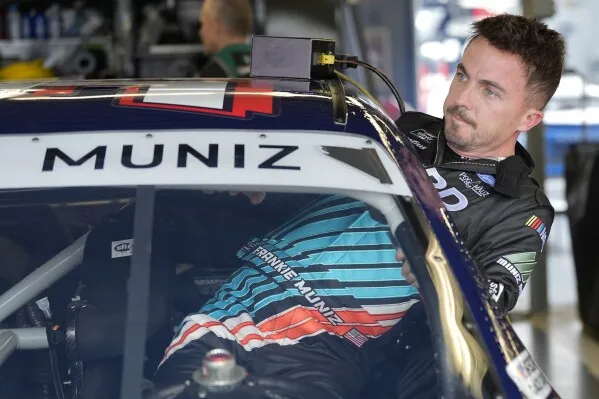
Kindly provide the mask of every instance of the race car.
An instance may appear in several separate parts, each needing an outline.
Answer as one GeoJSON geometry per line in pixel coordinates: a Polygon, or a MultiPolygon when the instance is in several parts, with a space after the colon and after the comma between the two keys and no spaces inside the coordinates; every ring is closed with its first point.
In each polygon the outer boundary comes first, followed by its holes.
{"type": "MultiPolygon", "coordinates": [[[[559,398],[506,319],[490,300],[483,276],[464,247],[445,206],[406,136],[370,97],[340,75],[325,79],[252,78],[239,80],[67,81],[7,83],[0,86],[0,162],[3,171],[0,181],[0,398],[307,398],[328,397],[326,387],[262,372],[267,365],[248,357],[267,346],[274,351],[310,341],[316,357],[311,367],[319,369],[332,346],[315,340],[336,337],[336,349],[355,352],[375,346],[375,361],[359,364],[364,370],[362,398],[392,399],[407,391],[400,378],[412,353],[429,353],[439,382],[435,387],[415,385],[412,397],[496,397],[559,398]],[[261,323],[245,318],[233,326],[215,321],[223,336],[238,340],[235,349],[217,348],[206,353],[191,379],[158,385],[154,373],[171,354],[197,336],[218,311],[233,312],[236,307],[261,323]],[[339,239],[324,250],[301,249],[305,242],[325,239],[331,228],[354,216],[339,239]],[[406,283],[395,257],[397,247],[403,250],[419,283],[418,289],[406,283]],[[356,307],[327,302],[333,293],[347,289],[356,307]],[[292,260],[283,260],[278,251],[289,251],[276,237],[297,249],[292,260]],[[260,261],[268,270],[263,273],[239,265],[260,261]],[[399,294],[403,302],[391,302],[399,294]]],[[[348,372],[346,384],[357,383],[348,372]]]]}

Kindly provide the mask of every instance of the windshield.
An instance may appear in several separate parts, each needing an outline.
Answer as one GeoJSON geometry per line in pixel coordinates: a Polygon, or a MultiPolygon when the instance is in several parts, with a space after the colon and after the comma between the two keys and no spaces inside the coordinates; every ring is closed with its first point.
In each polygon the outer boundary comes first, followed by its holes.
{"type": "MultiPolygon", "coordinates": [[[[436,303],[435,275],[421,281],[421,291],[406,281],[396,249],[418,244],[425,247],[423,225],[406,213],[411,193],[397,167],[381,147],[358,136],[313,134],[291,139],[291,134],[256,134],[258,140],[232,132],[205,135],[202,146],[195,135],[154,132],[150,134],[98,134],[45,136],[38,140],[16,137],[11,140],[30,149],[17,174],[4,176],[0,200],[0,291],[1,387],[17,397],[128,398],[262,397],[307,398],[396,398],[399,393],[434,393],[437,370],[444,367],[445,353],[431,327],[440,324],[440,314],[426,314],[422,298],[436,303]]],[[[474,374],[474,393],[479,393],[486,367],[482,351],[474,374]]],[[[445,295],[458,295],[447,285],[445,295]]]]}
{"type": "MultiPolygon", "coordinates": [[[[115,390],[105,397],[119,397],[119,379],[134,379],[135,368],[122,369],[123,359],[136,353],[132,348],[146,335],[147,344],[140,347],[145,360],[138,359],[148,384],[178,385],[191,376],[179,370],[203,365],[192,360],[204,356],[209,348],[228,349],[249,374],[262,375],[270,372],[268,359],[288,355],[323,389],[346,389],[316,376],[335,366],[344,375],[355,375],[356,388],[368,382],[363,355],[355,350],[388,333],[418,300],[418,291],[403,278],[390,231],[381,212],[361,201],[343,195],[186,190],[159,190],[152,201],[135,199],[136,189],[83,189],[5,192],[0,211],[2,226],[2,284],[7,291],[36,270],[47,269],[43,281],[26,286],[28,293],[39,292],[5,319],[15,301],[0,306],[6,328],[23,329],[41,328],[42,339],[49,322],[57,333],[64,329],[67,357],[57,356],[62,378],[75,378],[81,390],[95,376],[115,390]],[[298,344],[309,345],[311,359],[293,359],[298,344]],[[134,257],[135,246],[140,245],[152,250],[134,257]],[[148,312],[143,317],[144,295],[148,295],[148,312]],[[150,264],[149,268],[136,269],[136,262],[150,264]],[[145,272],[149,273],[149,284],[144,288],[145,272]],[[337,360],[332,354],[344,355],[337,360]],[[49,286],[40,291],[38,285],[49,286]]],[[[422,313],[420,333],[408,339],[411,347],[430,340],[422,313]]],[[[7,363],[45,355],[43,344],[36,350],[15,354],[7,363]]],[[[372,368],[380,366],[382,352],[373,349],[372,368]]],[[[387,344],[399,352],[393,354],[400,357],[400,345],[387,344]]],[[[44,389],[41,381],[27,389],[44,389]]],[[[388,389],[394,388],[394,379],[387,379],[388,389]]]]}

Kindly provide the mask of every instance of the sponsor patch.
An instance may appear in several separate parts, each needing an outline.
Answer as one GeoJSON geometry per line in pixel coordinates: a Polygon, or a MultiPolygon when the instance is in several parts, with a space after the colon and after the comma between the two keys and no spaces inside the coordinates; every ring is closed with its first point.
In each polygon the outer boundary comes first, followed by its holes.
{"type": "Polygon", "coordinates": [[[453,212],[460,211],[467,208],[468,204],[468,200],[466,196],[455,187],[447,187],[448,185],[447,181],[441,176],[436,168],[432,167],[425,170],[433,182],[433,186],[438,190],[440,196],[448,211],[453,212]]]}
{"type": "Polygon", "coordinates": [[[502,257],[497,260],[497,263],[504,267],[512,274],[516,281],[519,289],[520,294],[522,293],[523,287],[522,277],[519,271],[511,262],[506,259],[502,257]]]}
{"type": "Polygon", "coordinates": [[[517,253],[508,255],[504,255],[505,259],[510,262],[517,268],[520,273],[522,278],[523,284],[526,284],[537,263],[536,260],[537,254],[534,252],[527,252],[525,253],[517,253]]]}
{"type": "Polygon", "coordinates": [[[494,301],[498,302],[500,297],[504,290],[504,286],[502,283],[498,283],[490,280],[489,285],[489,294],[494,301]]]}
{"type": "Polygon", "coordinates": [[[521,392],[529,399],[545,399],[551,394],[552,389],[544,375],[528,351],[524,351],[510,361],[506,367],[506,371],[521,392]]]}
{"type": "Polygon", "coordinates": [[[462,172],[459,176],[460,181],[469,189],[479,196],[484,198],[490,194],[485,188],[485,187],[480,184],[480,181],[474,181],[466,172],[462,172]]]}
{"type": "Polygon", "coordinates": [[[421,143],[417,140],[412,138],[409,138],[409,141],[416,147],[420,149],[425,150],[427,147],[421,143]]]}
{"type": "Polygon", "coordinates": [[[114,241],[111,244],[111,256],[113,259],[116,258],[127,257],[132,256],[133,246],[133,239],[126,239],[128,240],[114,241]]]}
{"type": "Polygon", "coordinates": [[[436,137],[425,130],[423,129],[416,129],[418,130],[411,131],[410,134],[422,140],[427,143],[431,143],[435,141],[436,137]]]}
{"type": "Polygon", "coordinates": [[[485,183],[492,187],[494,187],[496,181],[495,176],[489,174],[477,173],[478,178],[484,182],[485,183]]]}
{"type": "Polygon", "coordinates": [[[546,245],[547,234],[546,227],[542,221],[541,219],[534,215],[526,222],[526,225],[530,227],[537,232],[537,233],[540,237],[542,242],[542,246],[541,250],[543,250],[545,243],[546,245]]]}

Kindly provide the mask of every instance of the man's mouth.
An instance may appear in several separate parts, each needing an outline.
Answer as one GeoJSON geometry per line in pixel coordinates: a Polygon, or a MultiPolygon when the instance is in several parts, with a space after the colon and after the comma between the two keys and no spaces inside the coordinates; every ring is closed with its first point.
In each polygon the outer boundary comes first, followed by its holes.
{"type": "Polygon", "coordinates": [[[461,116],[459,112],[451,111],[448,112],[448,113],[455,122],[468,125],[473,126],[473,123],[469,120],[461,116]]]}
{"type": "Polygon", "coordinates": [[[467,122],[457,114],[452,114],[452,118],[458,122],[460,123],[467,124],[469,123],[467,122]]]}

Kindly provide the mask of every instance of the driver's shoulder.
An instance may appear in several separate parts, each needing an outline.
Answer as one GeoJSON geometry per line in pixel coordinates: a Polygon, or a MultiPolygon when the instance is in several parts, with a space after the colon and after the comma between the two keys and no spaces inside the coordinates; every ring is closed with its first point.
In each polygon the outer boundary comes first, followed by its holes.
{"type": "Polygon", "coordinates": [[[423,163],[429,165],[433,163],[437,153],[438,143],[443,124],[443,120],[421,112],[410,111],[403,114],[396,120],[396,124],[400,132],[404,134],[420,158],[423,163]]]}
{"type": "Polygon", "coordinates": [[[443,123],[442,119],[425,113],[414,111],[409,111],[404,113],[395,121],[396,125],[403,134],[412,135],[417,132],[425,132],[429,135],[436,138],[439,136],[443,123]]]}

